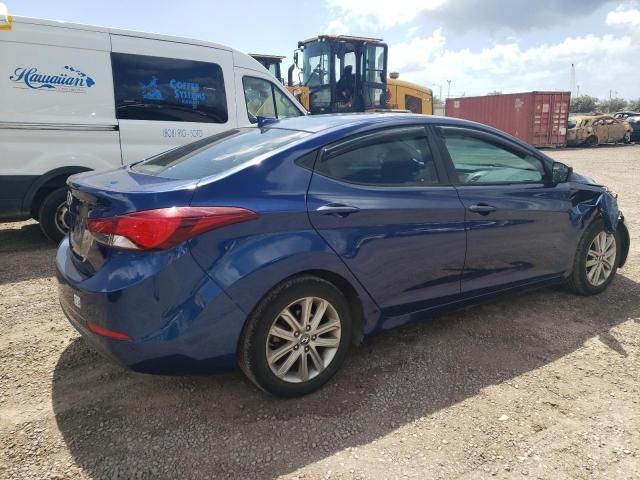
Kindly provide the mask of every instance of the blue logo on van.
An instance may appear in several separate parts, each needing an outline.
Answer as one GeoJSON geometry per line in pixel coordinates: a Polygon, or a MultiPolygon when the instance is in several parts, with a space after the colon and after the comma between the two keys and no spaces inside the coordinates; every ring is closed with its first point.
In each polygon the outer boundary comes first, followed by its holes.
{"type": "Polygon", "coordinates": [[[206,100],[206,95],[203,91],[199,83],[193,82],[185,82],[172,79],[169,84],[173,91],[175,99],[181,104],[188,105],[195,109],[198,105],[206,100]]]}
{"type": "MultiPolygon", "coordinates": [[[[77,92],[85,90],[93,86],[95,82],[90,76],[79,70],[66,64],[63,68],[67,71],[56,74],[42,73],[35,67],[19,67],[15,69],[13,74],[9,76],[10,80],[18,84],[22,84],[31,89],[43,89],[55,91],[72,91],[77,92]]],[[[20,86],[15,88],[26,88],[20,86]]]]}
{"type": "Polygon", "coordinates": [[[139,81],[143,99],[160,101],[165,100],[161,90],[158,87],[158,78],[154,75],[147,84],[140,82],[139,81]]]}

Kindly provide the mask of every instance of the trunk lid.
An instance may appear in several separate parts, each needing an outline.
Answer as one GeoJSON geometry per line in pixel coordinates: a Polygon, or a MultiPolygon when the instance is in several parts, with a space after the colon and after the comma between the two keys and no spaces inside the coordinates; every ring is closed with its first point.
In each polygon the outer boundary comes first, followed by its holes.
{"type": "Polygon", "coordinates": [[[161,177],[145,175],[133,172],[126,166],[119,169],[103,172],[88,172],[70,177],[67,182],[70,189],[68,200],[69,206],[70,243],[75,264],[87,277],[95,274],[114,251],[98,243],[87,229],[87,219],[108,218],[132,212],[159,208],[189,206],[197,184],[197,180],[174,180],[161,177]]]}

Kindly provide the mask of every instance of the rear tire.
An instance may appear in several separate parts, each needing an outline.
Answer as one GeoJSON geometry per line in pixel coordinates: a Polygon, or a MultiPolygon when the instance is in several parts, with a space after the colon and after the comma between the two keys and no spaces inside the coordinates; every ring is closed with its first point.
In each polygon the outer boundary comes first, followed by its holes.
{"type": "Polygon", "coordinates": [[[622,246],[621,238],[618,232],[612,234],[604,230],[604,224],[601,219],[597,219],[586,229],[578,245],[574,260],[572,272],[566,283],[567,288],[574,293],[587,296],[601,293],[608,287],[617,272],[622,246]],[[609,241],[613,241],[614,253],[607,249],[609,241]],[[598,247],[598,242],[603,246],[602,250],[598,247]],[[598,268],[600,264],[600,272],[593,270],[598,268]]]}
{"type": "Polygon", "coordinates": [[[587,147],[594,147],[598,145],[598,138],[594,135],[592,135],[585,140],[584,145],[587,147]]]}
{"type": "Polygon", "coordinates": [[[45,197],[40,206],[38,216],[40,227],[46,237],[58,244],[68,232],[68,226],[66,223],[66,215],[68,207],[67,202],[67,197],[68,187],[61,187],[51,192],[45,197]]]}
{"type": "Polygon", "coordinates": [[[631,142],[631,132],[626,132],[623,138],[623,143],[626,144],[630,144],[631,142]]]}
{"type": "Polygon", "coordinates": [[[261,389],[275,396],[290,397],[302,396],[318,389],[334,375],[343,363],[351,343],[352,325],[349,306],[344,296],[333,284],[317,277],[305,275],[288,280],[271,290],[260,302],[248,319],[240,342],[238,354],[239,365],[248,378],[261,389]],[[313,320],[321,309],[317,324],[313,320]],[[308,315],[304,315],[305,305],[308,305],[308,315]],[[287,312],[292,316],[285,319],[287,312]]]}

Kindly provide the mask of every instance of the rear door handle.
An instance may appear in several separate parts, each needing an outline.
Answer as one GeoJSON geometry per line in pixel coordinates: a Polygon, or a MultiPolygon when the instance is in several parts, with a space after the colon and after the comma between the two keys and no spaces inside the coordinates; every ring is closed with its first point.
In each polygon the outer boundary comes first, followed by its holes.
{"type": "Polygon", "coordinates": [[[479,203],[481,204],[476,204],[469,207],[469,210],[475,213],[478,213],[482,215],[486,215],[492,212],[496,211],[496,207],[487,204],[479,203]]]}
{"type": "Polygon", "coordinates": [[[358,212],[360,210],[358,207],[341,204],[335,204],[333,203],[331,204],[324,205],[316,209],[317,212],[322,214],[329,215],[345,216],[354,213],[358,212]]]}

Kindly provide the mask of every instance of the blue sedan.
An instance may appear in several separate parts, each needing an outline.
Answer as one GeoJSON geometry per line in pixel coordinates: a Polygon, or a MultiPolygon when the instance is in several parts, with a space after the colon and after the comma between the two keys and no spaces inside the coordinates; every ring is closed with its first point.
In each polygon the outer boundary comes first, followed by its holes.
{"type": "Polygon", "coordinates": [[[402,114],[323,115],[262,122],[260,128],[234,129],[117,170],[85,173],[69,178],[70,233],[59,246],[56,259],[61,306],[70,321],[100,353],[137,371],[167,373],[226,370],[238,365],[258,387],[278,396],[301,396],[324,385],[342,365],[350,345],[376,332],[424,318],[432,313],[527,288],[560,283],[578,294],[591,295],[605,290],[627,258],[629,235],[614,196],[608,190],[530,146],[492,128],[462,120],[402,114]]]}

